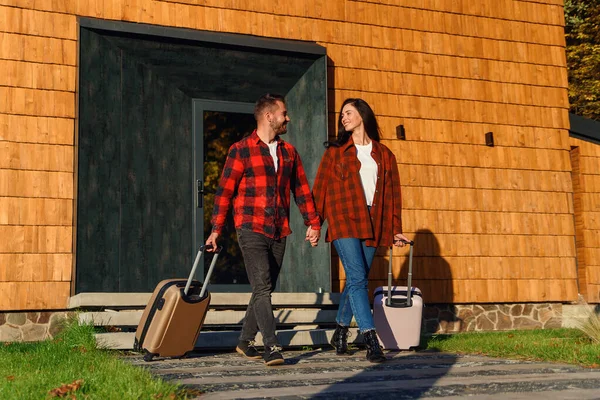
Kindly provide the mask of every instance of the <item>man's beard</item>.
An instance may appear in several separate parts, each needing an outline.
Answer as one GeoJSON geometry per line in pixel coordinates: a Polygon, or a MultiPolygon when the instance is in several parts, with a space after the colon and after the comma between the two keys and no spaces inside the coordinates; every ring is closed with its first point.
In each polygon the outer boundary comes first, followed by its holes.
{"type": "Polygon", "coordinates": [[[284,121],[284,122],[280,124],[276,124],[278,123],[274,121],[270,124],[274,132],[278,135],[282,135],[286,133],[287,133],[287,122],[284,121]]]}

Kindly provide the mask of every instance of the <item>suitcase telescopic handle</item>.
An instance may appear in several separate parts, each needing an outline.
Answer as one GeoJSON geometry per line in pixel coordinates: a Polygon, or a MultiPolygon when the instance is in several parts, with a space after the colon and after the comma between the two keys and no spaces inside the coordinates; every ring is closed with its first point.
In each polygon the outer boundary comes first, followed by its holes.
{"type": "MultiPolygon", "coordinates": [[[[399,240],[406,244],[410,244],[409,257],[409,263],[407,283],[407,287],[406,306],[410,307],[411,303],[411,299],[412,289],[411,285],[412,283],[412,265],[413,253],[414,241],[409,241],[402,239],[399,240]]],[[[392,264],[393,246],[390,246],[389,255],[389,260],[388,283],[388,295],[386,301],[386,305],[389,307],[392,303],[392,264]]]]}
{"type": "MultiPolygon", "coordinates": [[[[187,296],[190,287],[194,277],[196,269],[199,264],[202,255],[205,249],[212,248],[212,246],[201,245],[198,251],[190,274],[188,279],[183,293],[187,296]]],[[[200,297],[201,298],[203,297],[205,292],[211,275],[217,260],[219,254],[223,247],[219,246],[216,250],[212,260],[201,290],[200,297]]]]}

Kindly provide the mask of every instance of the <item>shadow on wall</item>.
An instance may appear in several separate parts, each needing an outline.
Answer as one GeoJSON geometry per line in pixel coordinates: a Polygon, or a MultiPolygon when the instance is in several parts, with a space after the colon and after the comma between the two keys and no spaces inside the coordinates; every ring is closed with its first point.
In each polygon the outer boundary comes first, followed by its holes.
{"type": "MultiPolygon", "coordinates": [[[[433,232],[428,229],[419,229],[414,236],[413,271],[412,286],[419,288],[422,292],[424,305],[423,322],[423,334],[444,333],[457,332],[461,330],[461,321],[457,316],[457,311],[453,303],[454,299],[452,271],[448,262],[442,257],[438,240],[433,232]]],[[[401,268],[399,284],[406,285],[409,263],[408,257],[401,268]]]]}

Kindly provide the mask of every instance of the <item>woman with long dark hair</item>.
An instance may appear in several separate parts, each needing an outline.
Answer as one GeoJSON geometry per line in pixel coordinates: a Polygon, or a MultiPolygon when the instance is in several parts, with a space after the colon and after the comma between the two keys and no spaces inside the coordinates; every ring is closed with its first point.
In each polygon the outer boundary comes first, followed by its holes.
{"type": "Polygon", "coordinates": [[[348,328],[354,315],[367,347],[367,359],[372,362],[382,362],[386,360],[377,338],[368,295],[368,274],[378,246],[404,246],[403,240],[408,240],[402,233],[400,180],[395,156],[386,146],[380,143],[380,129],[375,115],[368,103],[358,98],[349,98],[343,102],[339,116],[337,140],[325,143],[327,149],[320,163],[313,189],[317,210],[323,220],[328,222],[326,241],[332,241],[344,268],[346,281],[341,297],[336,319],[337,325],[331,343],[335,347],[337,355],[347,353],[348,328]]]}

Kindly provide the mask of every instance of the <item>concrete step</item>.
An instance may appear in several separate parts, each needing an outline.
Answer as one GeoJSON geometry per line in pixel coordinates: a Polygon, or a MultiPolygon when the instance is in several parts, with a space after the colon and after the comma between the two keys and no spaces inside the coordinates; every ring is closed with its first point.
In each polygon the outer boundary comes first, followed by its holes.
{"type": "MultiPolygon", "coordinates": [[[[337,311],[333,310],[307,309],[275,309],[274,314],[278,324],[322,324],[326,323],[330,324],[334,324],[337,311]]],[[[80,323],[92,323],[97,326],[137,326],[141,318],[143,310],[121,311],[112,311],[106,310],[99,312],[83,312],[78,315],[80,323]]],[[[226,310],[208,310],[204,324],[206,326],[218,326],[241,325],[246,311],[226,310]]]]}
{"type": "MultiPolygon", "coordinates": [[[[81,293],[69,298],[68,309],[87,308],[144,308],[151,297],[151,293],[81,293]]],[[[313,307],[336,306],[339,302],[340,293],[279,293],[277,292],[272,294],[272,303],[274,307],[287,307],[291,306],[304,308],[313,307]]],[[[249,304],[251,293],[211,293],[211,307],[219,307],[244,308],[249,304]]]]}
{"type": "MultiPolygon", "coordinates": [[[[277,337],[280,344],[285,347],[306,346],[316,346],[327,345],[331,339],[334,329],[292,329],[290,330],[277,330],[277,337]]],[[[200,334],[195,347],[202,350],[211,349],[231,349],[236,347],[239,337],[239,331],[203,331],[200,334]]],[[[96,338],[99,345],[106,348],[113,349],[128,350],[133,348],[135,333],[125,332],[114,332],[112,333],[102,333],[96,334],[96,338]]],[[[359,335],[357,328],[350,328],[351,335],[348,342],[358,344],[362,343],[362,335],[359,335]]],[[[262,334],[258,333],[256,340],[258,346],[262,346],[262,334]]]]}

